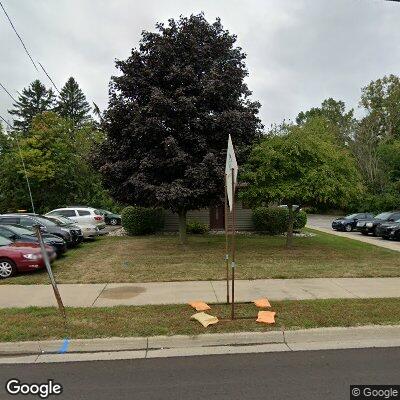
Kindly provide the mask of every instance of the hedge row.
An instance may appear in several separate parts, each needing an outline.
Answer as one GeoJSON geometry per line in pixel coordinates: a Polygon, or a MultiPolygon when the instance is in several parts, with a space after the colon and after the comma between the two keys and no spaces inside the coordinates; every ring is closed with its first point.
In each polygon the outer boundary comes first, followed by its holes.
{"type": "Polygon", "coordinates": [[[151,234],[162,230],[164,226],[164,211],[160,208],[149,208],[134,206],[128,206],[121,212],[122,225],[126,232],[130,235],[136,235],[151,234]]]}
{"type": "MultiPolygon", "coordinates": [[[[288,225],[289,213],[288,209],[284,208],[276,207],[260,207],[253,210],[252,219],[253,217],[253,223],[256,231],[268,233],[273,235],[287,233],[288,225]]],[[[295,212],[294,226],[292,227],[296,230],[302,229],[306,225],[307,221],[307,214],[303,211],[295,212]]]]}

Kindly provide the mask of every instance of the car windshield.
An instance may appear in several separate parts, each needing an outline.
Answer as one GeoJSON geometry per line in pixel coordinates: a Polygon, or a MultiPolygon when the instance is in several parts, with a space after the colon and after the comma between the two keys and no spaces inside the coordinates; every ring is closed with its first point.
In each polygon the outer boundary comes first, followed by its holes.
{"type": "Polygon", "coordinates": [[[14,233],[20,235],[34,235],[34,233],[33,231],[23,227],[15,225],[8,225],[7,228],[14,233]]]}
{"type": "Polygon", "coordinates": [[[346,219],[353,219],[358,218],[356,217],[360,214],[349,214],[351,215],[347,215],[347,216],[343,218],[346,219]]]}
{"type": "Polygon", "coordinates": [[[7,246],[11,244],[12,244],[12,242],[4,237],[0,236],[0,246],[7,246]]]}
{"type": "Polygon", "coordinates": [[[52,227],[60,225],[55,222],[47,218],[43,217],[38,217],[36,216],[34,217],[36,221],[45,226],[52,226],[52,227]]]}
{"type": "Polygon", "coordinates": [[[61,223],[63,225],[69,225],[73,224],[73,221],[66,217],[58,215],[52,215],[54,216],[49,217],[51,216],[47,217],[56,223],[61,223]]]}
{"type": "Polygon", "coordinates": [[[389,218],[391,214],[390,212],[386,212],[379,214],[374,218],[378,219],[385,220],[389,218]]]}

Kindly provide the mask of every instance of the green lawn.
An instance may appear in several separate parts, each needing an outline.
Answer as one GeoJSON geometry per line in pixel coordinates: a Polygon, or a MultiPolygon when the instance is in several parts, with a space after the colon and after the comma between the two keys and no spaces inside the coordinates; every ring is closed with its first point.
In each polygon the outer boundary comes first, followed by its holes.
{"type": "MultiPolygon", "coordinates": [[[[159,236],[125,237],[103,237],[94,242],[85,243],[78,248],[70,251],[62,258],[53,263],[56,280],[60,283],[92,283],[125,282],[171,281],[225,279],[224,254],[224,235],[193,235],[189,237],[188,245],[184,247],[178,244],[178,238],[174,235],[161,235],[159,236]]],[[[389,277],[400,276],[400,258],[397,252],[360,242],[315,231],[316,236],[312,237],[295,238],[293,248],[288,250],[284,246],[285,238],[277,236],[249,235],[237,235],[237,264],[236,275],[237,279],[282,278],[339,277],[389,277]]],[[[29,284],[50,283],[45,270],[30,274],[24,274],[1,282],[1,284],[29,284]]]]}
{"type": "MultiPolygon", "coordinates": [[[[195,312],[192,308],[186,305],[134,306],[123,306],[108,308],[67,308],[68,327],[65,331],[62,318],[56,308],[0,309],[0,341],[15,341],[75,338],[170,335],[180,334],[191,335],[206,333],[245,331],[263,331],[281,329],[293,329],[340,326],[377,325],[393,325],[400,324],[400,299],[337,299],[272,302],[272,310],[276,312],[276,324],[272,326],[255,322],[258,309],[252,304],[237,304],[237,317],[242,318],[234,321],[224,320],[215,325],[204,328],[197,322],[189,319],[195,312]]],[[[211,305],[210,314],[223,318],[228,318],[230,314],[230,307],[223,305],[211,305]]]]}

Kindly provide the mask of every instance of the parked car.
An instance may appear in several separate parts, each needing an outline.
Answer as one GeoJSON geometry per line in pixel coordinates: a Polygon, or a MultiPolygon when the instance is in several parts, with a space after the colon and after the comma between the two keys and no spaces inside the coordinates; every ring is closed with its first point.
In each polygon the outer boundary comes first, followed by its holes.
{"type": "Polygon", "coordinates": [[[60,215],[68,218],[77,223],[81,223],[92,224],[96,225],[99,229],[103,229],[106,225],[105,220],[104,222],[104,217],[99,210],[89,207],[82,207],[76,206],[78,207],[69,207],[61,208],[50,211],[47,215],[60,215]]]}
{"type": "Polygon", "coordinates": [[[382,237],[383,239],[387,239],[400,240],[400,219],[393,222],[389,222],[381,224],[377,229],[377,235],[382,237]]]}
{"type": "Polygon", "coordinates": [[[95,238],[100,235],[99,234],[99,230],[97,226],[90,224],[80,223],[76,223],[70,219],[62,216],[53,214],[54,215],[45,214],[46,217],[51,220],[62,224],[61,226],[70,227],[70,228],[74,227],[80,229],[82,233],[84,239],[91,239],[95,238]]]}
{"type": "Polygon", "coordinates": [[[332,223],[332,229],[334,230],[341,231],[345,231],[349,232],[354,231],[352,230],[356,228],[357,223],[359,220],[372,219],[375,217],[372,213],[354,213],[356,214],[351,214],[344,217],[335,219],[332,223]]]}
{"type": "Polygon", "coordinates": [[[393,211],[389,212],[386,212],[379,214],[375,217],[370,219],[360,220],[357,222],[356,229],[364,235],[369,235],[371,232],[373,236],[377,236],[378,232],[378,229],[380,225],[386,222],[392,222],[397,221],[400,217],[400,211],[393,211]]]}
{"type": "MultiPolygon", "coordinates": [[[[40,245],[35,243],[15,243],[0,235],[0,279],[8,278],[19,272],[28,271],[32,271],[44,268],[45,264],[41,252],[40,245]]],[[[49,246],[45,245],[48,252],[49,257],[52,262],[56,256],[54,250],[49,246]]]]}
{"type": "Polygon", "coordinates": [[[117,225],[121,225],[121,215],[110,212],[110,211],[99,209],[100,213],[104,216],[105,222],[106,224],[115,226],[117,225]]]}
{"type": "Polygon", "coordinates": [[[43,233],[49,233],[55,235],[64,239],[68,247],[74,246],[79,243],[83,240],[83,236],[79,229],[71,229],[61,226],[53,221],[50,220],[43,216],[36,214],[4,214],[0,216],[0,225],[20,225],[26,228],[30,229],[37,225],[39,225],[43,233]]]}
{"type": "MultiPolygon", "coordinates": [[[[39,243],[34,231],[17,225],[0,225],[0,235],[10,240],[15,243],[39,243]]],[[[65,241],[61,238],[55,235],[50,234],[46,233],[42,233],[44,243],[52,247],[55,251],[58,256],[62,254],[66,251],[67,247],[65,241]]]]}

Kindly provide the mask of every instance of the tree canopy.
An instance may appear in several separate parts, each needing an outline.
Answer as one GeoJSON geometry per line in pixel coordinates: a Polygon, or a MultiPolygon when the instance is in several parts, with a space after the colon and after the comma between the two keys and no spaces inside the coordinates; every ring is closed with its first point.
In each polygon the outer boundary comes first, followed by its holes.
{"type": "Polygon", "coordinates": [[[72,121],[74,127],[79,127],[90,120],[90,114],[91,108],[89,105],[83,92],[74,78],[70,77],[61,90],[57,100],[55,110],[59,115],[72,121]]]}
{"type": "Polygon", "coordinates": [[[31,209],[25,178],[25,174],[21,161],[21,154],[25,162],[26,170],[30,182],[35,208],[40,212],[45,212],[55,208],[73,203],[91,204],[101,206],[110,203],[109,196],[102,186],[99,174],[93,169],[89,162],[89,155],[94,145],[103,139],[101,133],[96,131],[89,125],[78,129],[74,128],[71,121],[63,118],[53,112],[44,112],[33,118],[29,131],[23,135],[16,131],[9,134],[0,136],[0,146],[5,150],[0,152],[0,211],[14,211],[18,209],[31,209]]]}
{"type": "Polygon", "coordinates": [[[102,143],[95,161],[115,199],[126,203],[147,206],[161,206],[179,214],[181,239],[185,241],[186,211],[209,206],[220,201],[223,194],[224,180],[224,166],[228,134],[231,134],[237,150],[239,162],[244,160],[254,141],[260,138],[262,126],[258,117],[259,103],[250,100],[251,93],[243,80],[248,74],[244,63],[245,55],[240,47],[235,46],[236,37],[224,29],[219,19],[210,25],[202,14],[176,20],[170,19],[167,25],[157,23],[155,32],[143,32],[138,50],[133,49],[128,59],[115,62],[120,75],[111,78],[109,105],[104,115],[104,128],[108,139],[102,143]]]}
{"type": "Polygon", "coordinates": [[[288,236],[288,244],[290,244],[293,224],[293,205],[309,205],[325,203],[338,206],[344,206],[360,193],[361,188],[359,176],[355,162],[349,151],[338,145],[330,130],[329,122],[325,117],[312,116],[303,125],[290,127],[281,135],[268,136],[254,147],[241,175],[241,179],[248,184],[241,192],[241,197],[253,205],[259,205],[271,202],[277,202],[288,205],[290,218],[288,236]]]}
{"type": "Polygon", "coordinates": [[[13,104],[13,109],[8,112],[18,118],[14,120],[14,127],[25,132],[29,130],[32,120],[35,116],[45,111],[51,110],[53,108],[55,100],[55,96],[51,88],[47,89],[39,80],[34,80],[28,88],[24,88],[18,98],[17,102],[13,104]]]}

